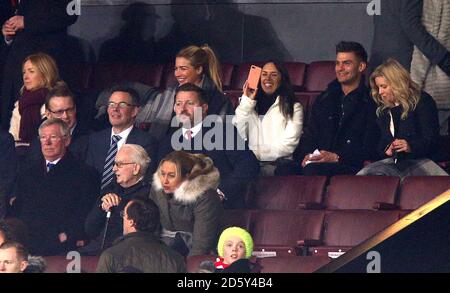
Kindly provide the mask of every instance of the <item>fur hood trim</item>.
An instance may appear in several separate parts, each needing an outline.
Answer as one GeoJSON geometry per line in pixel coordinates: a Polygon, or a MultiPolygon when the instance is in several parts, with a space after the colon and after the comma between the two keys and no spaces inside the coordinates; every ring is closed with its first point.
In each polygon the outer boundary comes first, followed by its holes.
{"type": "MultiPolygon", "coordinates": [[[[209,158],[205,158],[207,163],[204,170],[210,170],[205,174],[199,175],[193,178],[185,180],[174,193],[174,198],[178,201],[184,204],[190,204],[194,202],[208,190],[211,189],[216,190],[220,182],[220,174],[217,168],[213,166],[212,160],[209,158]]],[[[158,175],[158,171],[153,174],[153,188],[157,191],[162,190],[162,184],[160,179],[158,175]]]]}

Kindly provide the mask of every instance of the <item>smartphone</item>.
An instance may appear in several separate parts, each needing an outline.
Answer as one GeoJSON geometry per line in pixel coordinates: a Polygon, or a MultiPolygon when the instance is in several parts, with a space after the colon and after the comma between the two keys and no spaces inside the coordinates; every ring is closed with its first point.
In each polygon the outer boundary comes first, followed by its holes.
{"type": "Polygon", "coordinates": [[[247,81],[248,81],[248,87],[251,89],[256,89],[258,88],[258,84],[259,82],[262,69],[262,68],[259,67],[254,65],[251,65],[247,81]]]}

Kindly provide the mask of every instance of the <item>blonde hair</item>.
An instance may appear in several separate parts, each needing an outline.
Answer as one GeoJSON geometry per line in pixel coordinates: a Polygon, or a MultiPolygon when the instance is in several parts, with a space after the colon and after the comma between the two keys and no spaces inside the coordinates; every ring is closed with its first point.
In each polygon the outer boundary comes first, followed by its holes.
{"type": "Polygon", "coordinates": [[[211,79],[219,91],[222,92],[222,86],[221,75],[220,64],[213,50],[206,44],[200,47],[193,45],[184,48],[179,51],[176,57],[182,57],[188,59],[194,68],[203,67],[203,73],[208,75],[211,79]]]}
{"type": "MultiPolygon", "coordinates": [[[[54,87],[59,80],[59,71],[57,65],[55,61],[52,57],[47,54],[43,53],[38,53],[27,56],[22,63],[22,69],[27,61],[29,61],[36,67],[40,74],[42,78],[44,83],[43,87],[44,87],[50,90],[54,87]]],[[[21,93],[23,93],[24,85],[21,90],[21,93]]]]}
{"type": "Polygon", "coordinates": [[[161,167],[164,162],[170,162],[176,165],[176,176],[179,177],[183,180],[187,179],[189,180],[201,175],[209,173],[213,168],[213,161],[208,156],[201,154],[193,154],[182,151],[174,151],[163,158],[160,162],[157,171],[158,175],[161,175],[161,167]]]}
{"type": "Polygon", "coordinates": [[[401,117],[402,119],[406,119],[410,111],[414,111],[421,97],[421,93],[419,85],[413,81],[407,71],[399,62],[394,59],[388,59],[374,70],[370,77],[371,95],[372,97],[378,105],[377,114],[379,117],[383,111],[389,107],[383,100],[379,93],[379,89],[375,81],[376,77],[381,77],[385,78],[387,84],[391,87],[397,102],[402,106],[403,110],[401,117]]]}

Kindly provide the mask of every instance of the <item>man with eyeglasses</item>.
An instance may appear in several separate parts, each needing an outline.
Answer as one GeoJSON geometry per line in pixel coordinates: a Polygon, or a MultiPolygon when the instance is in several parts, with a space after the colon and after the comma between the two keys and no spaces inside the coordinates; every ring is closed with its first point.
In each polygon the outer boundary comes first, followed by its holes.
{"type": "Polygon", "coordinates": [[[104,248],[109,247],[116,238],[122,236],[122,219],[119,215],[119,213],[131,199],[140,198],[148,198],[150,190],[150,184],[143,179],[150,162],[150,158],[144,148],[135,144],[126,144],[118,151],[113,164],[113,171],[115,175],[115,180],[104,189],[91,210],[85,222],[85,230],[88,236],[94,240],[88,245],[79,250],[81,254],[94,255],[99,254],[105,230],[107,234],[105,239],[104,248]],[[105,229],[106,215],[107,211],[111,211],[111,215],[107,229],[105,229]]]}
{"type": "MultiPolygon", "coordinates": [[[[58,118],[65,122],[68,126],[71,134],[71,142],[69,146],[69,149],[74,156],[84,162],[86,156],[88,136],[88,128],[85,124],[78,121],[77,118],[77,112],[74,94],[71,91],[66,84],[58,84],[50,91],[46,98],[45,105],[45,113],[46,119],[58,118]]],[[[38,138],[37,138],[31,142],[28,152],[23,164],[25,167],[41,159],[42,155],[40,148],[40,143],[38,138]]]]}
{"type": "MultiPolygon", "coordinates": [[[[136,144],[142,146],[151,158],[156,157],[157,145],[156,140],[146,132],[134,127],[135,120],[139,110],[139,97],[137,92],[133,89],[126,86],[119,85],[112,88],[110,97],[107,106],[109,121],[112,127],[90,135],[88,143],[86,163],[94,167],[102,175],[101,189],[103,190],[114,180],[113,164],[114,158],[117,153],[125,143],[136,144]]],[[[156,162],[152,162],[149,168],[150,175],[156,168],[156,162]]]]}
{"type": "Polygon", "coordinates": [[[32,253],[38,255],[57,255],[72,250],[82,245],[85,238],[83,223],[90,209],[98,194],[98,175],[95,170],[76,159],[68,150],[71,138],[68,126],[61,120],[52,118],[43,122],[39,128],[39,136],[43,158],[25,169],[19,174],[15,191],[13,205],[18,217],[27,225],[29,233],[29,248],[32,253]]]}

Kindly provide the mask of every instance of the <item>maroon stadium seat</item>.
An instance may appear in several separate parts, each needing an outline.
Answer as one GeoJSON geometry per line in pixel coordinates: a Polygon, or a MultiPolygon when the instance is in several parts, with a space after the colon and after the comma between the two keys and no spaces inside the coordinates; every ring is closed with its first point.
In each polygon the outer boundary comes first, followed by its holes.
{"type": "Polygon", "coordinates": [[[286,256],[299,255],[303,253],[302,249],[298,245],[299,242],[302,246],[307,246],[320,243],[324,216],[324,211],[299,210],[291,211],[281,211],[259,210],[251,213],[250,232],[253,237],[254,243],[254,251],[274,252],[278,256],[286,256]]]}
{"type": "Polygon", "coordinates": [[[298,256],[294,257],[290,256],[287,257],[279,256],[277,257],[270,257],[258,259],[258,263],[260,264],[261,268],[261,273],[311,273],[330,262],[330,258],[326,256],[318,257],[320,256],[298,256]]]}
{"type": "Polygon", "coordinates": [[[229,227],[235,226],[243,228],[249,231],[250,223],[251,210],[231,209],[229,210],[225,210],[221,219],[220,223],[221,231],[229,227]]]}
{"type": "Polygon", "coordinates": [[[254,209],[291,210],[306,208],[307,209],[314,209],[321,208],[322,199],[325,189],[327,178],[323,176],[277,176],[275,177],[261,177],[251,184],[247,197],[247,207],[254,209]]]}
{"type": "Polygon", "coordinates": [[[304,86],[306,70],[306,64],[302,62],[287,62],[283,64],[288,72],[290,79],[292,85],[295,92],[302,91],[304,86]]]}
{"type": "Polygon", "coordinates": [[[400,216],[399,211],[381,211],[359,210],[354,210],[350,211],[331,211],[326,214],[324,223],[323,242],[320,246],[309,248],[313,255],[326,255],[330,252],[346,251],[364,241],[377,233],[398,220],[400,216]]]}
{"type": "Polygon", "coordinates": [[[325,202],[327,209],[394,209],[398,207],[395,204],[397,191],[400,181],[399,177],[379,176],[335,176],[331,178],[325,202]]]}
{"type": "Polygon", "coordinates": [[[431,200],[435,197],[450,189],[450,176],[410,176],[412,177],[407,177],[403,180],[399,197],[399,205],[401,209],[406,210],[412,210],[416,209],[427,202],[431,200]]]}
{"type": "Polygon", "coordinates": [[[335,71],[335,61],[315,61],[308,65],[306,73],[305,91],[310,92],[321,92],[325,90],[330,82],[336,78],[335,71]]]}
{"type": "Polygon", "coordinates": [[[222,86],[223,90],[226,90],[231,88],[231,84],[234,71],[234,65],[230,63],[223,63],[221,64],[222,78],[222,86]]]}

